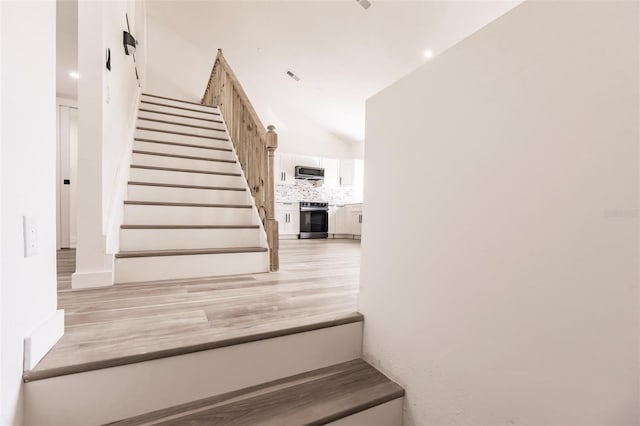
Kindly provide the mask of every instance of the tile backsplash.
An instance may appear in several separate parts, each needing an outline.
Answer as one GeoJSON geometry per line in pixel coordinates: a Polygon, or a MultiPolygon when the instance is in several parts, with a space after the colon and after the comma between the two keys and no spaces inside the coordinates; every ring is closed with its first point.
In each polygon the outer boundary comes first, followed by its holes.
{"type": "Polygon", "coordinates": [[[296,180],[294,184],[277,183],[275,187],[275,198],[276,202],[298,202],[302,201],[317,202],[327,202],[331,204],[338,204],[357,203],[362,202],[361,195],[356,192],[353,188],[333,188],[321,186],[316,186],[313,182],[304,180],[296,180]]]}

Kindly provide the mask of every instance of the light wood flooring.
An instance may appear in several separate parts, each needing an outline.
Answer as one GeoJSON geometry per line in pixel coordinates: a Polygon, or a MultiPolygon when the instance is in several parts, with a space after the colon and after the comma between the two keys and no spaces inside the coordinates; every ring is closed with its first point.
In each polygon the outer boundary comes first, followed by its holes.
{"type": "Polygon", "coordinates": [[[404,390],[364,361],[358,359],[279,380],[156,411],[113,423],[118,426],[184,425],[323,425],[403,396],[404,390]]]}
{"type": "Polygon", "coordinates": [[[58,307],[65,310],[65,335],[32,371],[24,374],[27,381],[182,353],[188,347],[190,351],[207,349],[301,331],[362,320],[356,312],[359,283],[360,242],[352,240],[282,240],[280,244],[280,272],[218,278],[171,281],[140,284],[119,284],[109,288],[72,291],[69,279],[75,268],[75,251],[61,250],[58,256],[58,307]]]}

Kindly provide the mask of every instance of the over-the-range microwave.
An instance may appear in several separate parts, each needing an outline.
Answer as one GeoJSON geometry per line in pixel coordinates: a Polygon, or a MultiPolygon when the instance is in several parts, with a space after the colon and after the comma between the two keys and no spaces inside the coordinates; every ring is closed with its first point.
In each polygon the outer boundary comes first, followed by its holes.
{"type": "Polygon", "coordinates": [[[324,180],[324,169],[322,168],[306,166],[295,166],[295,179],[318,180],[324,180]]]}

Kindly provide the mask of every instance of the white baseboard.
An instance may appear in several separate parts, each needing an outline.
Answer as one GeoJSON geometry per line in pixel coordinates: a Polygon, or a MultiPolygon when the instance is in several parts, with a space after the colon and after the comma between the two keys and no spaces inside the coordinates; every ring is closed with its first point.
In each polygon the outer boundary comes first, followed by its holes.
{"type": "Polygon", "coordinates": [[[24,339],[24,371],[33,369],[37,364],[64,334],[64,310],[58,310],[39,325],[29,336],[24,339]]]}
{"type": "Polygon", "coordinates": [[[106,270],[104,271],[80,272],[76,272],[72,274],[72,289],[85,289],[90,288],[112,286],[114,282],[114,274],[112,270],[106,270]]]}

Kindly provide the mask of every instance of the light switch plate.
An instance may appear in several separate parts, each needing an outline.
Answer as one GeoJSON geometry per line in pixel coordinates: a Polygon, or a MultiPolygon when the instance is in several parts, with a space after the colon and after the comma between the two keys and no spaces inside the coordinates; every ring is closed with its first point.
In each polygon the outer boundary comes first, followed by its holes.
{"type": "Polygon", "coordinates": [[[24,216],[23,219],[24,248],[24,257],[30,257],[35,256],[38,252],[37,220],[33,217],[24,216]]]}

